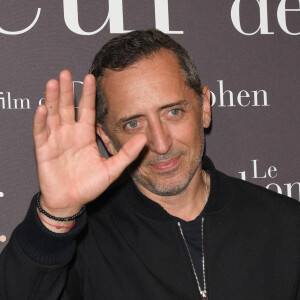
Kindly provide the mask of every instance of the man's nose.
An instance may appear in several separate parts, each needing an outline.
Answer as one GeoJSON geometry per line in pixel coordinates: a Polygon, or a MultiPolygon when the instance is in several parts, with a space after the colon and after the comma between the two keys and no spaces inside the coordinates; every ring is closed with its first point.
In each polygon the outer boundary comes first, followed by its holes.
{"type": "Polygon", "coordinates": [[[173,141],[168,128],[167,125],[160,122],[158,122],[155,124],[148,128],[148,146],[151,151],[156,153],[159,154],[164,154],[168,152],[171,147],[173,143],[173,141]]]}

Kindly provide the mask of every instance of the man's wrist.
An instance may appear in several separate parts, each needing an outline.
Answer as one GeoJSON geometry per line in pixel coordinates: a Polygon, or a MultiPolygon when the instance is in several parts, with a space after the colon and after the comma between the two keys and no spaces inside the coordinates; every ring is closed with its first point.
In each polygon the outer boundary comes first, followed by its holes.
{"type": "Polygon", "coordinates": [[[44,226],[51,231],[57,233],[65,233],[70,231],[75,225],[76,221],[75,220],[67,221],[63,221],[65,222],[54,220],[41,213],[37,207],[37,213],[39,218],[44,226]]]}
{"type": "Polygon", "coordinates": [[[85,213],[85,206],[82,206],[78,208],[74,208],[56,209],[54,211],[46,207],[43,201],[43,197],[41,193],[39,192],[36,197],[36,205],[40,213],[46,216],[51,219],[55,220],[56,221],[65,222],[72,221],[78,218],[85,213]]]}
{"type": "Polygon", "coordinates": [[[43,199],[41,192],[36,195],[36,200],[37,214],[43,225],[48,229],[53,232],[58,233],[65,233],[71,230],[75,225],[75,219],[79,217],[84,214],[85,210],[85,206],[81,207],[81,209],[75,209],[76,212],[74,214],[74,209],[61,209],[57,210],[56,209],[54,213],[49,209],[47,207],[45,211],[44,206],[43,199]],[[67,216],[65,215],[70,214],[67,216]]]}

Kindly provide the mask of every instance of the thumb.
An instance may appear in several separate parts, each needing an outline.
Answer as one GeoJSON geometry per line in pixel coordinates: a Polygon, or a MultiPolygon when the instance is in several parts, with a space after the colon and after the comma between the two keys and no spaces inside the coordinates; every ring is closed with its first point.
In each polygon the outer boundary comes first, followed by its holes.
{"type": "Polygon", "coordinates": [[[118,152],[118,153],[107,159],[105,162],[108,172],[109,172],[110,184],[121,175],[125,168],[135,160],[141,152],[147,141],[147,137],[143,134],[139,133],[130,138],[123,146],[118,152]]]}

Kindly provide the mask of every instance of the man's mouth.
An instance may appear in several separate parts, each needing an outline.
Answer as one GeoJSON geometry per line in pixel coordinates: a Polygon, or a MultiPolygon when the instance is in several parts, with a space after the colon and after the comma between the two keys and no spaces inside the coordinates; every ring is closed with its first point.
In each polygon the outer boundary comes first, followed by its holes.
{"type": "Polygon", "coordinates": [[[172,158],[168,160],[159,161],[154,163],[151,163],[150,166],[154,169],[159,172],[166,172],[170,171],[174,169],[178,166],[180,158],[180,156],[178,156],[173,158],[172,158]]]}

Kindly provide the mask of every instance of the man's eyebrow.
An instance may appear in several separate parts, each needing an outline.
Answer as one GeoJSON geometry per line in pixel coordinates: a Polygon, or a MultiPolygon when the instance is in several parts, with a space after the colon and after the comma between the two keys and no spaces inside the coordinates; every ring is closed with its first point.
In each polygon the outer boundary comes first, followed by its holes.
{"type": "Polygon", "coordinates": [[[165,109],[171,107],[179,105],[190,105],[190,102],[186,100],[179,100],[179,101],[171,103],[170,103],[159,108],[159,110],[165,109]]]}
{"type": "MultiPolygon", "coordinates": [[[[143,114],[137,114],[135,115],[134,115],[126,117],[119,119],[119,121],[115,124],[115,128],[119,128],[124,124],[130,121],[131,120],[144,116],[143,114]]],[[[179,105],[191,106],[190,105],[189,101],[185,100],[180,100],[175,102],[174,102],[164,105],[160,107],[159,107],[158,111],[171,107],[179,105]]]]}

